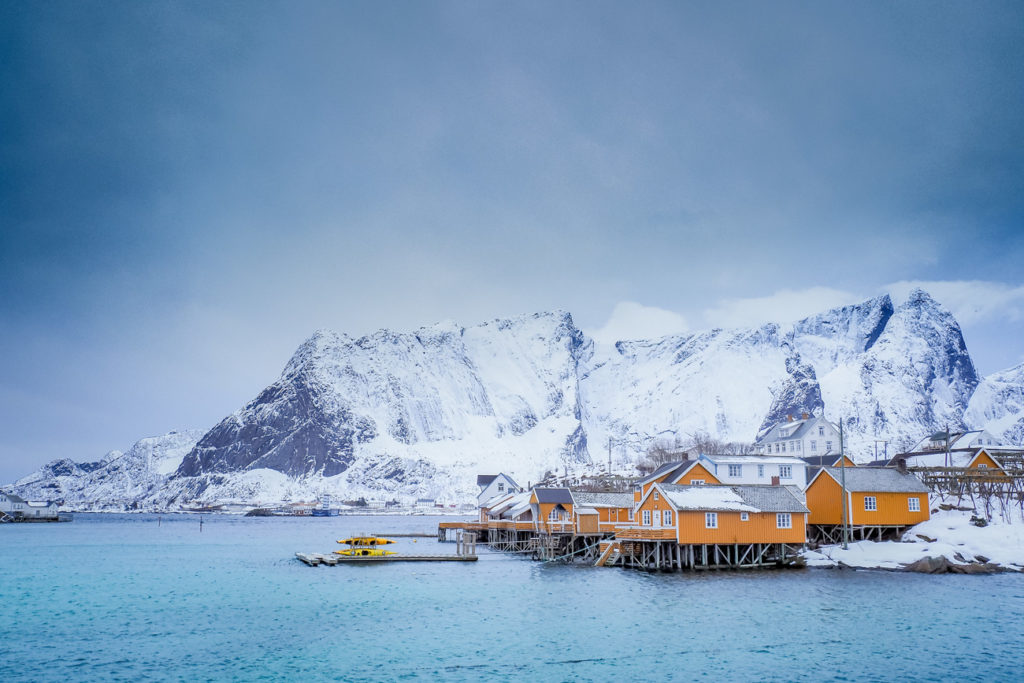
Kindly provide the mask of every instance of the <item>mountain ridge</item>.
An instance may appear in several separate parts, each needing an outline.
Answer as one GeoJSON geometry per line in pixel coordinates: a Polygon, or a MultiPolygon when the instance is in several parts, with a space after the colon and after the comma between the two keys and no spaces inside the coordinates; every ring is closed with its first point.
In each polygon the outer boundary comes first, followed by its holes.
{"type": "MultiPolygon", "coordinates": [[[[876,439],[888,440],[894,450],[941,426],[964,427],[968,417],[997,425],[1018,443],[1024,438],[1024,365],[979,379],[955,318],[923,290],[915,290],[897,306],[887,294],[787,323],[770,323],[750,328],[714,329],[647,340],[622,340],[610,345],[596,345],[563,309],[496,319],[466,327],[447,321],[403,333],[385,329],[356,338],[321,328],[299,345],[276,380],[245,405],[199,436],[176,470],[155,481],[149,472],[143,478],[152,486],[142,498],[154,505],[172,506],[190,500],[233,500],[321,495],[472,498],[475,473],[502,470],[527,481],[539,479],[547,470],[584,468],[611,455],[616,469],[628,470],[656,438],[704,433],[725,441],[751,441],[787,415],[805,412],[845,418],[851,453],[866,460],[876,439]]],[[[90,472],[75,475],[87,484],[90,472]]]]}

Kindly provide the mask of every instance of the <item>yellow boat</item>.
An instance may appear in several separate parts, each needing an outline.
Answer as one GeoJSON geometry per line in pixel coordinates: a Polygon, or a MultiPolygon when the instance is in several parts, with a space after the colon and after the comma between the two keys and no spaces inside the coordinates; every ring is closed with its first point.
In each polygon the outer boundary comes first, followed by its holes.
{"type": "Polygon", "coordinates": [[[390,544],[394,543],[394,541],[386,538],[370,537],[352,537],[336,541],[340,544],[345,544],[353,546],[374,546],[390,544]]]}
{"type": "Polygon", "coordinates": [[[335,554],[346,556],[383,556],[397,554],[394,552],[376,548],[366,548],[351,548],[334,551],[335,554]]]}

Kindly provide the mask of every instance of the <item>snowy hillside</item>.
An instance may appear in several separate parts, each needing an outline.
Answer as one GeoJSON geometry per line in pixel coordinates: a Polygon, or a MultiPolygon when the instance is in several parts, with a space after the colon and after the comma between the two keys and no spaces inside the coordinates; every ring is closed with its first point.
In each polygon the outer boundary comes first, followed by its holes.
{"type": "Polygon", "coordinates": [[[1024,444],[1024,363],[1015,367],[996,373],[984,378],[971,398],[966,415],[967,422],[973,426],[984,426],[989,432],[1011,444],[1024,444]]]}
{"type": "Polygon", "coordinates": [[[119,511],[137,504],[146,505],[146,501],[165,486],[169,475],[179,467],[186,454],[193,449],[202,432],[195,430],[171,431],[165,435],[141,439],[126,452],[111,451],[102,461],[78,464],[65,459],[52,462],[7,488],[28,500],[62,500],[66,507],[78,510],[112,510],[119,511]]]}
{"type": "Polygon", "coordinates": [[[848,452],[861,461],[871,457],[875,440],[889,441],[890,453],[941,427],[986,427],[1018,444],[1024,437],[1024,365],[979,381],[955,318],[923,291],[916,290],[898,304],[886,295],[793,322],[595,346],[564,312],[540,313],[465,327],[448,322],[404,334],[385,330],[358,339],[328,331],[317,332],[299,347],[279,377],[248,404],[202,435],[185,433],[141,441],[126,454],[83,466],[62,460],[19,482],[17,489],[38,497],[88,501],[145,498],[147,505],[170,506],[197,501],[271,502],[316,498],[325,492],[343,498],[434,498],[448,503],[472,499],[476,474],[505,471],[524,484],[552,471],[606,462],[609,440],[615,468],[628,471],[656,438],[675,435],[684,440],[699,432],[724,441],[750,442],[788,414],[808,412],[846,421],[848,452]]]}

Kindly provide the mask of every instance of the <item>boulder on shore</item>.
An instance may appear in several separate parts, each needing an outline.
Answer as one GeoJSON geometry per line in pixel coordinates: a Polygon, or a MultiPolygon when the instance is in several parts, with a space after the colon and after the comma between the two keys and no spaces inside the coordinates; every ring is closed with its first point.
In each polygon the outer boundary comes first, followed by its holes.
{"type": "Polygon", "coordinates": [[[999,565],[988,563],[975,563],[959,564],[951,562],[944,556],[925,557],[903,567],[903,571],[933,574],[953,573],[958,574],[986,574],[1004,571],[999,565]]]}

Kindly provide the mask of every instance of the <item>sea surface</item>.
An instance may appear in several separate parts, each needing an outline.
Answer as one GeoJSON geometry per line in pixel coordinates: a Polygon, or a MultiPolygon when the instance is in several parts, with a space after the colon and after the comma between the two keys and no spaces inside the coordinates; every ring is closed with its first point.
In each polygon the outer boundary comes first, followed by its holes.
{"type": "MultiPolygon", "coordinates": [[[[308,567],[294,558],[295,551],[327,552],[338,547],[334,540],[356,533],[436,532],[438,517],[250,518],[216,515],[199,515],[78,515],[73,523],[0,525],[0,681],[221,680],[436,680],[568,681],[645,680],[771,681],[1024,681],[1024,575],[934,576],[876,571],[792,570],[674,574],[541,563],[481,548],[479,562],[308,567]]],[[[401,540],[393,548],[409,554],[453,553],[456,546],[422,538],[401,540]]]]}

